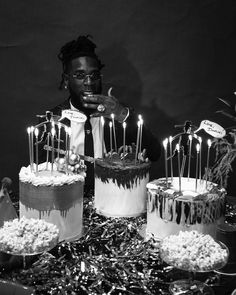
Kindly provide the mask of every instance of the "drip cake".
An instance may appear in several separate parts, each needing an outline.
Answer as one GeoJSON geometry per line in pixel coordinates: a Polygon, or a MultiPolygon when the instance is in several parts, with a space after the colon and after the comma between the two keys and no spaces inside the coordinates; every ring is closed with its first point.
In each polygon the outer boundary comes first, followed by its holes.
{"type": "Polygon", "coordinates": [[[179,192],[179,177],[174,177],[172,183],[170,178],[167,185],[165,178],[155,180],[147,184],[148,194],[147,228],[147,234],[153,234],[156,238],[161,239],[167,236],[178,233],[180,231],[189,231],[196,230],[201,233],[206,234],[210,234],[214,239],[216,236],[216,232],[217,224],[223,221],[225,208],[225,195],[226,193],[224,189],[219,189],[217,185],[211,182],[207,182],[207,187],[205,181],[198,180],[199,184],[195,190],[196,180],[193,178],[181,178],[181,192],[179,192]]]}
{"type": "MultiPolygon", "coordinates": [[[[97,212],[108,217],[131,217],[138,216],[145,212],[146,212],[147,196],[146,185],[149,180],[149,171],[151,165],[147,158],[143,157],[139,152],[139,159],[135,161],[135,155],[132,151],[125,154],[111,153],[102,159],[97,159],[95,163],[95,197],[94,202],[97,212]]],[[[135,146],[133,146],[133,150],[135,150],[135,146]]]]}
{"type": "MultiPolygon", "coordinates": [[[[177,234],[181,231],[190,231],[194,230],[204,234],[209,234],[215,239],[216,233],[217,225],[224,220],[226,191],[218,185],[210,181],[210,174],[209,164],[211,144],[211,139],[206,140],[208,146],[206,164],[202,161],[203,156],[202,149],[204,140],[191,130],[191,121],[186,121],[184,127],[184,132],[178,134],[163,141],[165,164],[165,178],[161,178],[153,181],[147,184],[148,196],[147,226],[146,229],[147,237],[151,235],[158,239],[162,239],[173,234],[177,234]],[[192,172],[191,167],[193,165],[195,172],[195,178],[191,177],[192,172]],[[178,140],[175,149],[172,149],[174,140],[178,140]],[[204,175],[202,173],[202,164],[205,164],[204,175]],[[196,150],[193,145],[196,141],[196,150]],[[187,171],[184,170],[187,165],[187,171]],[[177,178],[173,176],[177,174],[177,178]]],[[[211,135],[214,135],[212,124],[211,135]]],[[[215,134],[219,135],[215,130],[215,134]]]]}
{"type": "Polygon", "coordinates": [[[29,139],[30,166],[26,167],[22,167],[19,174],[19,190],[20,198],[19,202],[20,212],[20,217],[42,219],[57,226],[59,230],[59,241],[66,240],[66,241],[75,239],[81,236],[82,232],[83,218],[83,198],[85,171],[85,167],[82,160],[76,155],[72,153],[69,149],[70,131],[67,126],[54,121],[52,117],[48,117],[46,121],[28,129],[29,139]],[[43,145],[47,152],[46,162],[38,164],[38,140],[40,127],[47,131],[46,136],[47,145],[43,145]],[[61,144],[60,132],[64,127],[67,138],[66,150],[61,150],[59,145],[61,144]],[[35,161],[33,161],[35,153],[36,155],[35,161]],[[57,151],[57,157],[54,156],[57,151]],[[57,149],[53,148],[57,145],[57,149]],[[36,154],[34,151],[36,148],[36,154]]]}

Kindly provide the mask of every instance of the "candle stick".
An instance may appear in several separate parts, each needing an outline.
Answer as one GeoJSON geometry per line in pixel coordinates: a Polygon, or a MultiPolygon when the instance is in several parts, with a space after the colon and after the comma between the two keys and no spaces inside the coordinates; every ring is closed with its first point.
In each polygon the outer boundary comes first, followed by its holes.
{"type": "Polygon", "coordinates": [[[123,157],[125,154],[125,141],[126,143],[125,137],[126,125],[128,124],[125,122],[123,122],[122,126],[123,124],[123,157]]]}
{"type": "Polygon", "coordinates": [[[179,143],[177,144],[176,145],[176,149],[178,153],[178,167],[179,181],[179,192],[181,192],[181,172],[180,168],[181,170],[180,165],[180,147],[179,143]]]}
{"type": "Polygon", "coordinates": [[[138,121],[137,126],[138,124],[137,135],[136,145],[135,160],[135,164],[136,166],[136,161],[138,157],[139,144],[140,132],[140,121],[138,121]]]}
{"type": "Polygon", "coordinates": [[[114,147],[116,153],[117,151],[117,147],[116,138],[115,123],[114,118],[114,114],[111,114],[112,122],[113,129],[114,139],[114,147]]]}
{"type": "Polygon", "coordinates": [[[53,169],[54,159],[54,143],[55,129],[56,128],[52,127],[51,132],[51,136],[52,150],[51,166],[51,175],[53,173],[53,169]]]}
{"type": "Polygon", "coordinates": [[[30,167],[32,173],[32,158],[31,143],[31,136],[30,135],[31,129],[29,126],[27,129],[28,137],[29,149],[29,153],[30,167]]]}
{"type": "Polygon", "coordinates": [[[61,124],[59,121],[58,126],[58,144],[57,149],[58,147],[57,155],[58,160],[60,156],[60,145],[61,131],[61,124]]]}
{"type": "Polygon", "coordinates": [[[173,167],[172,152],[172,140],[173,140],[172,136],[169,136],[169,142],[170,146],[169,144],[170,154],[170,163],[171,177],[171,182],[173,182],[173,167]]]}
{"type": "Polygon", "coordinates": [[[201,148],[202,150],[202,138],[200,137],[198,137],[199,145],[199,178],[201,182],[201,176],[202,178],[201,173],[201,169],[202,155],[201,148]]]}
{"type": "Polygon", "coordinates": [[[32,164],[32,171],[34,171],[34,143],[33,138],[34,128],[32,125],[30,130],[31,132],[30,131],[31,141],[31,150],[32,164]]]}
{"type": "Polygon", "coordinates": [[[66,172],[68,175],[68,161],[69,157],[68,156],[68,128],[66,125],[64,129],[66,134],[65,145],[65,156],[66,168],[66,172]]]}
{"type": "Polygon", "coordinates": [[[208,148],[207,155],[206,173],[206,188],[207,186],[208,173],[209,165],[209,158],[211,145],[211,141],[209,138],[207,141],[208,148]]]}
{"type": "Polygon", "coordinates": [[[35,128],[34,132],[36,139],[36,173],[38,173],[38,138],[39,132],[38,128],[35,128]]]}
{"type": "Polygon", "coordinates": [[[199,163],[197,162],[199,162],[199,158],[200,144],[197,144],[196,147],[197,154],[196,159],[196,178],[195,187],[195,191],[197,191],[197,187],[198,177],[198,167],[199,163]]]}
{"type": "Polygon", "coordinates": [[[166,181],[166,185],[168,188],[168,172],[167,157],[167,149],[168,139],[165,139],[163,142],[164,151],[165,153],[164,152],[165,162],[165,169],[166,181]]]}
{"type": "Polygon", "coordinates": [[[102,115],[100,120],[101,124],[101,137],[102,151],[102,159],[104,156],[104,122],[105,124],[104,118],[102,115]]]}
{"type": "Polygon", "coordinates": [[[112,122],[109,122],[110,132],[110,151],[112,155],[112,147],[113,149],[112,142],[112,122]]]}
{"type": "Polygon", "coordinates": [[[192,144],[192,137],[193,139],[192,135],[190,135],[188,136],[189,140],[189,148],[188,163],[188,179],[189,181],[190,173],[191,160],[191,156],[192,144]]]}
{"type": "Polygon", "coordinates": [[[140,127],[140,145],[139,152],[142,153],[142,132],[143,124],[143,120],[141,115],[139,115],[140,127]]]}
{"type": "MultiPolygon", "coordinates": [[[[46,170],[48,170],[49,155],[49,149],[47,149],[46,160],[46,170]]],[[[47,137],[47,147],[49,147],[50,134],[48,132],[47,137]]]]}

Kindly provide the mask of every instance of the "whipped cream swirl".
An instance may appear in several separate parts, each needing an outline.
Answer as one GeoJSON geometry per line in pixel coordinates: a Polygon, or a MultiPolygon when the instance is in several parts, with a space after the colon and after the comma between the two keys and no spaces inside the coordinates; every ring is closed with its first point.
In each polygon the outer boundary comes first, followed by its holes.
{"type": "MultiPolygon", "coordinates": [[[[36,186],[61,186],[65,184],[72,184],[79,181],[84,182],[84,179],[86,175],[84,171],[79,174],[71,174],[73,173],[66,174],[62,172],[57,171],[57,166],[53,164],[53,169],[51,173],[51,163],[48,163],[48,169],[50,170],[46,170],[47,166],[46,163],[41,163],[43,164],[38,165],[38,173],[34,172],[31,172],[31,170],[30,166],[26,167],[22,167],[20,171],[19,176],[20,181],[26,183],[30,183],[36,186]]],[[[36,168],[34,164],[34,168],[33,171],[36,171],[36,168]]]]}

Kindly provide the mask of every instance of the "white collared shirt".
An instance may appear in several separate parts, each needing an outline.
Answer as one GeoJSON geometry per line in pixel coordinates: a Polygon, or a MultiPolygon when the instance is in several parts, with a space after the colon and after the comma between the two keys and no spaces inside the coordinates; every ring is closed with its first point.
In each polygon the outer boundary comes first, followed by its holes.
{"type": "MultiPolygon", "coordinates": [[[[77,154],[85,155],[84,154],[84,139],[85,135],[84,128],[84,123],[80,123],[73,121],[71,121],[71,137],[70,148],[77,154]]],[[[104,153],[106,153],[105,146],[104,142],[102,138],[102,126],[100,117],[94,117],[89,119],[92,126],[92,130],[94,146],[94,157],[97,158],[102,157],[102,141],[104,145],[104,153]]],[[[71,108],[73,110],[79,111],[80,110],[76,109],[70,102],[71,108]]]]}

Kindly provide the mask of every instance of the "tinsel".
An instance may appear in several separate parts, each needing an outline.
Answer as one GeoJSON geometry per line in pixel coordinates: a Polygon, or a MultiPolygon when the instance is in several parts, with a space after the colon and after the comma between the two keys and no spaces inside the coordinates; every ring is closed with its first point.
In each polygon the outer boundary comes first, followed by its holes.
{"type": "MultiPolygon", "coordinates": [[[[26,266],[24,269],[22,264],[16,269],[8,271],[2,270],[0,274],[0,278],[20,283],[26,286],[30,286],[34,288],[36,294],[74,294],[87,294],[91,295],[100,294],[108,294],[115,295],[132,294],[165,295],[169,294],[168,288],[171,281],[181,278],[188,278],[188,273],[176,269],[162,262],[159,257],[158,247],[158,243],[151,238],[147,242],[140,234],[140,230],[146,222],[146,216],[142,216],[137,218],[106,218],[97,214],[93,208],[93,196],[91,195],[84,200],[84,234],[80,239],[72,242],[62,242],[49,252],[37,257],[33,260],[26,258],[26,266]]],[[[212,273],[203,278],[209,283],[219,282],[216,274],[212,273]]]]}

